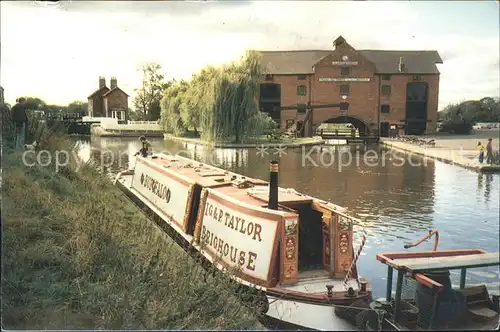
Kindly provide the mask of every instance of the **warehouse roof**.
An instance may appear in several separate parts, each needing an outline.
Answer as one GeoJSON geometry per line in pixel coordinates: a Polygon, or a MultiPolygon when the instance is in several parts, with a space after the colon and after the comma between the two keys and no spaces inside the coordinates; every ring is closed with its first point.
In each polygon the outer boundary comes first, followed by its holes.
{"type": "MultiPolygon", "coordinates": [[[[378,74],[399,74],[399,63],[400,57],[403,57],[406,69],[404,73],[411,74],[440,74],[436,64],[440,64],[443,62],[438,52],[434,50],[411,51],[399,50],[359,50],[358,52],[374,64],[378,74]]],[[[334,52],[331,50],[295,50],[293,51],[258,51],[262,56],[262,61],[266,68],[266,74],[310,74],[314,73],[313,66],[323,58],[334,52]]]]}

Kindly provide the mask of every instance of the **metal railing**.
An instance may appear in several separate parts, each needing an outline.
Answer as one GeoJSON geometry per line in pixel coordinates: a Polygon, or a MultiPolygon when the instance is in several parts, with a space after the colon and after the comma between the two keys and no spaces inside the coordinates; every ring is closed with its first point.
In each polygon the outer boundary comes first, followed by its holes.
{"type": "Polygon", "coordinates": [[[158,124],[160,123],[159,120],[157,121],[128,121],[128,124],[158,124]]]}
{"type": "Polygon", "coordinates": [[[320,129],[316,130],[316,135],[319,136],[334,136],[339,137],[343,136],[348,137],[360,137],[360,135],[359,130],[355,129],[346,128],[344,129],[320,129]]]}

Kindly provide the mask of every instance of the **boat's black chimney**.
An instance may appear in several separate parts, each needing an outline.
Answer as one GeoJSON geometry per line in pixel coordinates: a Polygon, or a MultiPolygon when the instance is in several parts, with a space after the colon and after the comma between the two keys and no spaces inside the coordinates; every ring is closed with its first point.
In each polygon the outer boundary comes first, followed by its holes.
{"type": "Polygon", "coordinates": [[[278,210],[278,162],[276,161],[271,161],[270,165],[269,182],[269,194],[268,207],[269,209],[278,210]]]}

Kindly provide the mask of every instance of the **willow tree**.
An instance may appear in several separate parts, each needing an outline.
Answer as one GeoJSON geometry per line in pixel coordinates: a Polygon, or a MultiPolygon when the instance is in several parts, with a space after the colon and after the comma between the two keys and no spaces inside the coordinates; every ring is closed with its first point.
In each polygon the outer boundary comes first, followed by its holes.
{"type": "Polygon", "coordinates": [[[170,133],[176,135],[183,135],[186,129],[182,121],[181,115],[180,115],[186,92],[188,85],[186,81],[182,80],[178,83],[173,84],[167,88],[161,101],[161,113],[160,122],[166,133],[170,133]]]}
{"type": "Polygon", "coordinates": [[[192,128],[197,135],[199,131],[207,133],[211,128],[211,120],[207,123],[203,120],[205,114],[210,120],[212,113],[212,107],[213,101],[209,98],[211,95],[206,93],[207,89],[207,83],[210,77],[210,73],[216,71],[215,67],[208,67],[207,69],[203,69],[200,73],[193,76],[186,91],[181,116],[183,122],[186,127],[192,128]]]}
{"type": "Polygon", "coordinates": [[[207,71],[208,77],[205,96],[212,100],[213,109],[204,116],[205,124],[211,124],[209,131],[206,136],[211,136],[212,139],[221,139],[234,138],[234,142],[239,142],[251,132],[249,129],[250,119],[257,117],[261,117],[257,103],[257,99],[260,83],[261,76],[263,71],[258,53],[254,52],[247,52],[240,63],[232,63],[224,66],[217,70],[207,71]],[[210,92],[214,95],[209,97],[210,92]]]}
{"type": "Polygon", "coordinates": [[[248,51],[240,62],[232,63],[219,67],[207,67],[198,74],[194,75],[189,82],[182,82],[175,84],[165,92],[165,96],[162,102],[162,121],[165,131],[176,134],[182,133],[185,127],[201,131],[201,137],[208,141],[232,139],[236,142],[240,142],[246,137],[260,134],[264,129],[272,123],[269,117],[259,111],[257,103],[260,81],[263,71],[258,53],[248,51]]]}

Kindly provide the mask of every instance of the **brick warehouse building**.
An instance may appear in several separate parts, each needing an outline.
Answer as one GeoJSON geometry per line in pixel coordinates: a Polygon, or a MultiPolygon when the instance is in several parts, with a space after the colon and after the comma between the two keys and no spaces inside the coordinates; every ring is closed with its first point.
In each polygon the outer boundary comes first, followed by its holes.
{"type": "Polygon", "coordinates": [[[438,98],[439,88],[439,71],[436,64],[442,64],[442,60],[436,51],[355,50],[341,35],[334,42],[334,50],[268,51],[260,51],[266,74],[260,87],[259,104],[262,111],[267,112],[280,123],[283,131],[296,124],[301,136],[311,136],[320,124],[327,122],[340,123],[351,122],[359,130],[360,134],[388,136],[392,127],[400,134],[412,134],[435,133],[437,125],[438,98]]]}

